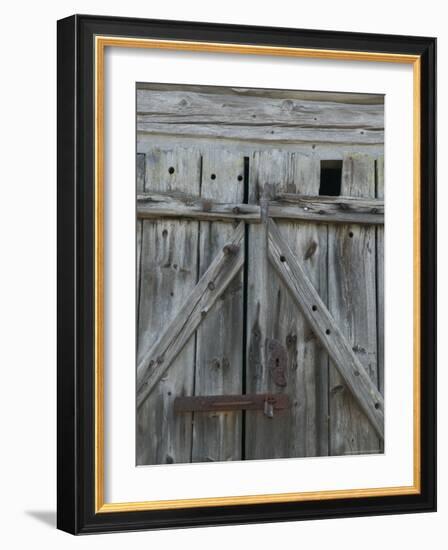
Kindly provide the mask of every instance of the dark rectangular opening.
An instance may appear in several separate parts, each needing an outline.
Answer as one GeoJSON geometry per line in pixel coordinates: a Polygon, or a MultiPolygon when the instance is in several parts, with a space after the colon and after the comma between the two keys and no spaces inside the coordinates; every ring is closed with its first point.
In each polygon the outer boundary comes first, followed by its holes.
{"type": "Polygon", "coordinates": [[[320,182],[319,195],[334,196],[340,195],[341,188],[342,166],[342,160],[321,160],[320,182]]]}

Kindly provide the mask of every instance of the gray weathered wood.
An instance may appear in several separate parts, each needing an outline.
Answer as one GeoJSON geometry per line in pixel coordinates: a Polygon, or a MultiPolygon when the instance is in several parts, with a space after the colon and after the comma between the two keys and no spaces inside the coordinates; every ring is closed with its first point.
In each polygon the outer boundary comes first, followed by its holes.
{"type": "Polygon", "coordinates": [[[200,147],[202,153],[206,154],[220,147],[250,157],[256,149],[258,152],[277,150],[280,146],[285,152],[298,153],[315,156],[321,160],[342,160],[347,155],[361,152],[375,156],[382,155],[384,151],[384,143],[370,144],[362,142],[354,144],[346,143],[309,142],[301,143],[291,143],[287,141],[280,143],[264,141],[256,143],[239,139],[232,140],[216,138],[196,138],[191,136],[159,135],[137,133],[137,152],[146,153],[154,148],[155,141],[160,148],[169,150],[181,146],[185,148],[192,147],[200,147]]]}
{"type": "MultiPolygon", "coordinates": [[[[136,311],[137,327],[138,325],[138,319],[140,299],[140,278],[141,258],[142,236],[142,221],[137,219],[136,222],[136,311]]],[[[139,153],[137,154],[136,169],[136,190],[138,194],[144,192],[145,184],[145,173],[146,169],[145,164],[145,154],[139,153]]]]}
{"type": "Polygon", "coordinates": [[[177,125],[195,124],[218,125],[226,124],[252,127],[285,125],[303,128],[340,128],[344,129],[363,128],[384,130],[383,106],[342,103],[320,100],[300,99],[288,97],[279,98],[271,97],[267,94],[263,96],[233,94],[230,98],[228,89],[223,89],[223,93],[214,93],[172,90],[169,86],[165,91],[137,90],[138,122],[177,125]]]}
{"type": "MultiPolygon", "coordinates": [[[[256,205],[250,205],[241,203],[236,201],[232,202],[221,202],[215,197],[206,198],[202,192],[202,198],[189,196],[176,196],[164,194],[146,193],[137,196],[137,217],[143,219],[171,217],[178,218],[189,218],[201,221],[229,221],[240,220],[250,223],[256,223],[260,222],[260,207],[256,205]]],[[[243,185],[236,179],[240,189],[243,185]]],[[[240,154],[239,158],[244,158],[240,154]]],[[[217,190],[220,187],[215,186],[217,190]]]]}
{"type": "MultiPolygon", "coordinates": [[[[197,283],[198,222],[182,220],[143,220],[140,304],[137,349],[137,361],[154,343],[157,338],[174,317],[197,283]]],[[[152,394],[137,411],[136,464],[161,464],[175,462],[189,462],[191,454],[191,415],[175,416],[172,409],[175,395],[192,395],[194,383],[194,338],[191,337],[152,394]]],[[[200,155],[197,150],[180,148],[162,151],[154,146],[146,154],[146,192],[181,192],[199,194],[200,182],[200,155]],[[174,172],[170,175],[169,168],[174,168],[174,172]]]]}
{"type": "MultiPolygon", "coordinates": [[[[307,434],[304,438],[305,444],[304,456],[320,455],[328,455],[328,355],[315,338],[309,324],[303,315],[303,341],[297,344],[297,362],[301,364],[304,373],[303,382],[298,382],[306,387],[300,406],[304,417],[303,428],[307,434]],[[315,432],[311,436],[308,432],[315,432]]],[[[327,239],[328,231],[327,227],[317,223],[309,222],[298,227],[296,223],[289,225],[289,231],[295,237],[289,237],[287,241],[294,251],[298,258],[302,258],[302,266],[315,288],[319,291],[321,297],[325,302],[327,295],[327,239]]],[[[298,194],[305,196],[314,196],[318,194],[320,185],[320,158],[314,154],[306,156],[295,153],[294,158],[294,181],[298,194]]],[[[282,235],[287,236],[283,229],[284,222],[276,224],[282,235]]],[[[294,195],[287,193],[278,193],[286,197],[294,195]]]]}
{"type": "MultiPolygon", "coordinates": [[[[371,378],[373,384],[377,386],[377,359],[376,292],[375,227],[339,224],[329,228],[328,291],[330,312],[359,359],[371,378]]],[[[382,445],[377,434],[347,387],[346,382],[333,366],[330,370],[330,454],[334,455],[379,452],[382,445]]],[[[354,154],[344,158],[341,187],[341,194],[356,197],[373,198],[375,194],[375,162],[373,157],[361,154],[354,154]]]]}
{"type": "MultiPolygon", "coordinates": [[[[378,380],[380,390],[384,396],[384,303],[384,235],[385,227],[378,227],[376,231],[376,258],[377,278],[376,276],[377,288],[376,296],[377,304],[377,327],[378,355],[377,359],[378,367],[378,380]]],[[[376,197],[384,201],[384,156],[380,156],[376,162],[376,197]]]]}
{"type": "Polygon", "coordinates": [[[282,194],[281,196],[277,196],[275,201],[269,202],[269,216],[275,218],[321,222],[330,223],[349,223],[372,224],[380,224],[384,223],[384,201],[374,199],[368,200],[362,200],[350,197],[343,197],[309,196],[294,194],[282,194]]]}
{"type": "MultiPolygon", "coordinates": [[[[380,224],[384,223],[384,201],[373,199],[368,200],[345,197],[308,196],[304,195],[285,193],[268,202],[268,216],[276,218],[311,221],[329,223],[347,223],[380,224]]],[[[207,199],[185,195],[174,196],[169,194],[144,193],[137,196],[137,217],[143,219],[147,219],[168,217],[179,218],[183,217],[206,221],[227,221],[240,220],[250,223],[259,223],[261,219],[260,206],[233,202],[221,203],[212,198],[207,199]]]]}
{"type": "Polygon", "coordinates": [[[382,101],[375,104],[351,103],[330,100],[338,95],[317,97],[312,99],[289,92],[281,94],[264,91],[264,95],[255,91],[243,93],[237,90],[220,89],[175,89],[170,85],[151,89],[145,88],[137,90],[137,129],[139,133],[246,140],[257,142],[264,141],[287,141],[293,143],[315,142],[356,143],[381,143],[384,138],[384,122],[382,101]]]}
{"type": "Polygon", "coordinates": [[[219,251],[214,259],[195,287],[186,298],[180,309],[169,324],[164,326],[160,336],[149,350],[139,358],[137,368],[137,408],[141,406],[190,339],[201,322],[207,315],[216,301],[223,293],[241,268],[244,262],[244,251],[241,245],[244,234],[244,227],[241,223],[234,232],[232,236],[219,251]]]}
{"type": "MultiPolygon", "coordinates": [[[[244,316],[243,311],[243,270],[241,267],[235,274],[231,282],[215,303],[197,330],[197,340],[195,386],[195,395],[226,394],[238,394],[242,392],[243,363],[243,345],[242,324],[244,316]]],[[[242,411],[221,412],[193,414],[193,433],[192,462],[239,460],[242,455],[242,411]]],[[[201,199],[205,201],[216,201],[220,203],[241,203],[244,198],[244,156],[218,148],[213,152],[205,153],[202,160],[202,174],[201,199]]],[[[234,229],[231,223],[212,222],[200,222],[199,259],[199,274],[203,275],[228,241],[232,240],[234,229]]],[[[241,259],[244,257],[244,228],[242,222],[238,229],[241,259]]]]}
{"type": "Polygon", "coordinates": [[[384,142],[384,131],[380,130],[364,128],[312,128],[281,125],[240,126],[231,124],[198,124],[186,122],[182,124],[164,123],[149,121],[143,116],[138,116],[137,121],[137,130],[139,134],[158,135],[171,135],[201,138],[208,138],[232,140],[249,140],[256,144],[265,141],[275,142],[304,143],[312,143],[319,142],[323,143],[368,144],[378,144],[384,142]]]}
{"type": "Polygon", "coordinates": [[[290,248],[282,237],[274,221],[269,221],[268,248],[269,258],[285,282],[292,296],[330,356],[335,366],[356,400],[371,422],[378,434],[383,438],[384,432],[384,404],[382,396],[366,370],[352,349],[350,344],[343,334],[314,287],[305,274],[290,248]]]}
{"type": "Polygon", "coordinates": [[[152,348],[191,296],[200,277],[221,245],[221,230],[231,231],[238,218],[248,221],[247,353],[244,383],[241,351],[243,314],[238,316],[241,270],[197,326],[137,412],[137,464],[327,455],[383,451],[383,444],[333,365],[329,382],[327,352],[275,268],[268,260],[266,224],[270,215],[276,219],[280,235],[328,309],[338,318],[338,325],[360,363],[371,370],[374,383],[384,390],[383,227],[384,214],[382,197],[383,173],[382,157],[376,164],[376,193],[357,193],[347,186],[349,156],[355,159],[352,182],[356,188],[358,179],[372,181],[366,166],[383,153],[384,97],[377,95],[151,84],[137,84],[137,173],[139,218],[137,222],[137,280],[138,362],[152,348]],[[177,396],[271,392],[290,398],[291,408],[269,418],[261,411],[175,414],[172,406],[177,396]],[[344,160],[344,180],[341,192],[349,197],[318,197],[320,160],[344,160]],[[250,157],[250,205],[241,205],[242,199],[230,197],[237,183],[220,177],[222,173],[233,172],[238,183],[243,156],[250,157]],[[283,377],[274,371],[270,345],[287,364],[283,377]],[[143,155],[146,159],[146,188],[142,188],[143,155]],[[376,264],[368,256],[372,243],[376,264]],[[161,203],[148,202],[149,195],[161,203]],[[371,295],[377,295],[372,307],[371,295]]]}
{"type": "MultiPolygon", "coordinates": [[[[321,352],[310,332],[309,326],[289,296],[289,292],[268,261],[266,225],[250,225],[248,249],[249,256],[247,330],[248,336],[247,391],[253,393],[284,393],[290,396],[293,407],[283,415],[271,419],[251,411],[246,413],[246,458],[275,458],[293,456],[314,456],[326,453],[324,445],[327,439],[326,425],[327,417],[320,412],[325,409],[326,386],[319,377],[320,371],[321,352]],[[272,355],[274,348],[282,349],[286,363],[283,381],[274,377],[272,355]]],[[[250,166],[250,202],[263,204],[262,211],[266,212],[266,202],[280,192],[317,194],[319,185],[319,161],[313,156],[295,155],[279,150],[253,154],[250,166]]],[[[306,259],[307,269],[318,286],[320,277],[326,275],[322,267],[326,257],[325,242],[320,241],[326,229],[311,223],[302,228],[293,223],[283,222],[282,231],[299,257],[306,259]]]]}
{"type": "Polygon", "coordinates": [[[226,94],[229,103],[236,97],[257,98],[269,98],[286,100],[290,99],[295,100],[305,100],[317,102],[341,103],[345,103],[349,105],[372,105],[384,107],[384,95],[380,94],[353,93],[321,91],[269,89],[255,88],[229,87],[211,86],[184,84],[144,83],[137,83],[137,90],[149,90],[153,92],[157,91],[168,92],[193,92],[219,95],[226,94]]]}

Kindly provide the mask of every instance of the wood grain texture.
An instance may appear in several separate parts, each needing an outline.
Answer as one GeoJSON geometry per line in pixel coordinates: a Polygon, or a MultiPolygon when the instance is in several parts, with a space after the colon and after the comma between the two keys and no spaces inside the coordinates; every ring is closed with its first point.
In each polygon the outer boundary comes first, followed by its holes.
{"type": "Polygon", "coordinates": [[[312,143],[319,142],[323,143],[368,144],[379,144],[384,142],[384,131],[366,128],[314,128],[268,124],[264,125],[250,126],[230,124],[191,123],[185,122],[181,124],[148,121],[146,116],[137,116],[137,130],[139,134],[158,135],[172,135],[199,138],[207,138],[250,141],[254,143],[259,143],[264,141],[280,143],[312,143]]]}
{"type": "Polygon", "coordinates": [[[223,89],[222,93],[209,93],[201,91],[174,90],[169,86],[165,91],[137,90],[138,116],[138,123],[154,123],[176,125],[196,124],[215,125],[237,125],[250,127],[269,126],[288,126],[302,129],[313,128],[334,128],[349,129],[358,128],[384,130],[383,106],[335,102],[317,99],[301,99],[287,96],[287,91],[282,98],[254,95],[229,94],[228,89],[223,89]]]}
{"type": "Polygon", "coordinates": [[[221,297],[244,263],[244,253],[242,245],[243,235],[243,227],[241,223],[233,233],[231,237],[221,248],[197,284],[186,298],[177,313],[163,329],[154,344],[140,358],[137,365],[137,406],[141,407],[144,402],[168,370],[200,324],[209,314],[216,301],[221,297]]]}
{"type": "MultiPolygon", "coordinates": [[[[267,224],[249,226],[249,258],[247,330],[248,334],[247,391],[253,393],[285,393],[289,395],[292,403],[291,409],[272,418],[249,410],[246,414],[246,458],[274,458],[292,456],[313,456],[326,453],[326,411],[326,384],[322,379],[326,373],[320,369],[321,353],[307,323],[291,299],[289,292],[268,261],[267,246],[267,224]],[[285,366],[283,376],[276,376],[274,350],[284,355],[285,366]]],[[[279,150],[253,154],[250,167],[250,202],[260,202],[263,212],[267,215],[267,202],[279,192],[317,194],[319,184],[319,165],[317,159],[311,156],[295,155],[279,150]]],[[[307,270],[319,288],[319,278],[326,273],[319,268],[326,257],[326,236],[322,242],[323,233],[314,223],[302,228],[293,223],[284,222],[281,229],[296,254],[307,262],[307,270]]]]}
{"type": "Polygon", "coordinates": [[[265,141],[253,142],[246,140],[212,138],[176,135],[157,135],[137,133],[137,149],[139,153],[146,153],[152,151],[155,141],[160,148],[168,150],[181,146],[185,148],[191,148],[200,147],[200,151],[204,154],[217,148],[222,147],[229,151],[233,151],[246,156],[251,156],[255,150],[260,151],[278,150],[279,146],[286,152],[301,153],[307,155],[313,155],[323,160],[343,160],[344,156],[352,153],[361,152],[375,156],[382,155],[384,151],[384,142],[372,144],[361,142],[353,144],[348,143],[324,142],[317,141],[300,143],[285,141],[280,144],[273,141],[265,141]]]}
{"type": "Polygon", "coordinates": [[[228,101],[241,97],[246,98],[250,101],[253,98],[268,98],[286,100],[290,99],[299,101],[304,100],[319,102],[344,103],[351,105],[372,105],[384,107],[384,94],[353,93],[318,91],[294,90],[232,87],[210,86],[187,84],[145,83],[141,82],[137,84],[137,91],[148,90],[152,92],[189,92],[212,95],[213,94],[221,96],[226,94],[228,101]]]}
{"type": "Polygon", "coordinates": [[[384,430],[383,399],[376,386],[352,349],[351,345],[342,333],[338,325],[328,310],[314,287],[304,272],[290,248],[282,237],[278,228],[272,220],[269,224],[268,247],[270,260],[285,282],[294,299],[328,353],[339,373],[344,380],[354,398],[368,417],[378,433],[383,438],[384,430]]]}
{"type": "MultiPolygon", "coordinates": [[[[175,196],[168,194],[164,194],[146,193],[137,196],[137,216],[141,219],[176,218],[187,218],[202,221],[226,221],[231,222],[237,220],[244,221],[248,223],[260,223],[260,206],[244,204],[236,201],[232,202],[221,202],[215,197],[203,198],[181,195],[175,196]]],[[[241,189],[243,185],[237,180],[241,189]]],[[[240,154],[238,158],[244,158],[240,154]]],[[[217,152],[212,155],[216,156],[217,152]]]]}
{"type": "Polygon", "coordinates": [[[374,160],[383,152],[384,97],[372,95],[148,84],[138,84],[137,170],[138,182],[137,261],[138,371],[151,354],[157,356],[148,380],[150,392],[137,412],[137,464],[144,464],[357,453],[381,451],[383,401],[375,386],[384,391],[384,348],[382,259],[384,244],[383,164],[374,160]],[[318,333],[295,299],[293,286],[280,271],[269,259],[267,224],[270,217],[276,219],[280,237],[318,295],[314,297],[336,317],[331,333],[341,332],[346,364],[370,368],[373,382],[369,387],[380,408],[373,411],[351,397],[357,383],[335,370],[318,333]],[[254,410],[172,414],[175,397],[247,393],[286,395],[292,406],[270,418],[266,411],[254,410]],[[243,279],[241,249],[233,268],[223,270],[227,291],[205,291],[196,302],[195,286],[211,265],[238,221],[247,223],[247,279],[243,279]],[[319,197],[320,160],[344,160],[342,197],[319,197]],[[249,204],[242,203],[244,156],[250,159],[249,204]],[[247,349],[243,351],[244,303],[246,306],[247,349]],[[143,161],[147,165],[144,177],[141,169],[143,161]],[[248,282],[244,301],[243,281],[248,282]]]}
{"type": "Polygon", "coordinates": [[[326,143],[382,143],[384,139],[384,127],[383,106],[381,102],[375,104],[363,103],[347,103],[343,101],[332,101],[330,96],[311,99],[289,92],[279,95],[264,91],[264,95],[255,92],[238,93],[236,90],[220,89],[175,89],[169,84],[164,89],[159,86],[154,89],[143,88],[137,91],[137,131],[142,134],[172,135],[233,140],[249,140],[255,142],[267,141],[297,143],[315,142],[326,143]]]}
{"type": "MultiPolygon", "coordinates": [[[[140,304],[137,349],[137,362],[147,352],[174,317],[197,283],[198,222],[173,220],[165,221],[143,220],[140,304]]],[[[138,464],[160,464],[176,462],[189,462],[191,454],[191,415],[175,416],[173,412],[173,402],[176,395],[192,395],[194,379],[194,337],[184,347],[152,394],[137,411],[136,455],[138,464]]],[[[146,155],[146,191],[157,192],[186,192],[199,194],[200,180],[200,155],[197,150],[180,148],[164,151],[153,147],[146,155]]]]}
{"type": "MultiPolygon", "coordinates": [[[[377,330],[378,354],[377,358],[378,368],[378,378],[380,390],[384,396],[384,331],[385,317],[384,302],[385,298],[384,293],[384,238],[385,226],[376,228],[376,262],[377,274],[376,278],[377,288],[376,296],[377,304],[377,330]]],[[[384,156],[380,156],[376,162],[376,197],[384,202],[384,156]]]]}
{"type": "MultiPolygon", "coordinates": [[[[136,222],[136,321],[138,327],[138,322],[140,298],[140,278],[141,258],[142,236],[143,229],[142,225],[142,221],[137,219],[136,222]]],[[[145,161],[145,154],[139,153],[138,152],[136,162],[136,189],[137,193],[143,193],[145,188],[145,174],[146,170],[145,161]]]]}
{"type": "MultiPolygon", "coordinates": [[[[376,254],[375,227],[339,224],[330,228],[329,235],[328,285],[329,309],[336,323],[346,338],[375,385],[378,383],[377,345],[376,276],[376,254]]],[[[347,387],[346,382],[333,364],[330,369],[330,454],[334,455],[379,452],[381,448],[380,440],[375,430],[347,387]]],[[[341,194],[356,197],[374,198],[375,194],[375,162],[372,156],[360,154],[354,154],[344,158],[342,175],[341,194]]]]}
{"type": "MultiPolygon", "coordinates": [[[[242,332],[243,312],[243,275],[242,264],[244,260],[244,224],[240,223],[237,230],[239,250],[239,268],[234,270],[234,275],[227,287],[213,306],[197,330],[197,339],[195,385],[195,395],[220,394],[238,394],[242,392],[243,361],[243,336],[242,332]]],[[[242,438],[242,411],[193,414],[193,437],[192,462],[237,460],[241,459],[242,438]]],[[[202,174],[201,199],[208,201],[242,203],[244,196],[244,157],[240,154],[231,153],[223,149],[218,149],[213,153],[204,154],[202,161],[202,174]]],[[[205,274],[216,256],[220,254],[224,245],[234,239],[235,230],[232,223],[213,222],[200,222],[199,255],[199,275],[205,274]]]]}
{"type": "MultiPolygon", "coordinates": [[[[268,215],[273,218],[310,221],[329,223],[346,223],[379,224],[384,223],[384,202],[376,199],[367,200],[348,197],[337,197],[313,196],[285,193],[277,196],[275,200],[268,202],[268,215]]],[[[261,221],[260,206],[234,202],[222,203],[213,198],[207,199],[185,195],[145,193],[137,195],[137,215],[139,219],[178,218],[187,218],[206,221],[227,221],[240,220],[249,223],[257,223],[261,221]]]]}
{"type": "Polygon", "coordinates": [[[275,218],[310,221],[328,223],[384,224],[384,201],[374,199],[368,200],[361,200],[350,197],[341,197],[311,196],[288,194],[282,194],[269,203],[269,216],[275,218]]]}

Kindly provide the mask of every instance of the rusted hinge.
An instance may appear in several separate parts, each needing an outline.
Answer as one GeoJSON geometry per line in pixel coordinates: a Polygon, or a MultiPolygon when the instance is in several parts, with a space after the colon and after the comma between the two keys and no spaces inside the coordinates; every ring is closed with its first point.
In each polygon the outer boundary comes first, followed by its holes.
{"type": "Polygon", "coordinates": [[[247,394],[243,395],[224,395],[175,397],[173,410],[177,413],[194,412],[217,412],[241,410],[262,410],[266,416],[272,418],[275,411],[284,410],[289,408],[290,404],[288,396],[284,394],[247,394]]]}

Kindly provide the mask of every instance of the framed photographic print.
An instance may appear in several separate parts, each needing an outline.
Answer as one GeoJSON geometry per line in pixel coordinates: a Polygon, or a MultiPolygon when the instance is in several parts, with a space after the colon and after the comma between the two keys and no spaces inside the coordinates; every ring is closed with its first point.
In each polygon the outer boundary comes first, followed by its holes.
{"type": "Polygon", "coordinates": [[[427,38],[74,15],[58,22],[58,527],[73,534],[131,530],[435,511],[435,351],[435,39],[427,38]]]}

